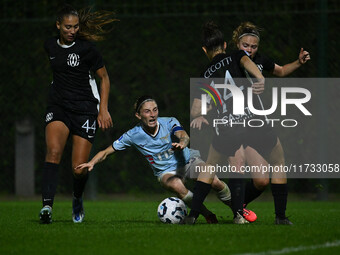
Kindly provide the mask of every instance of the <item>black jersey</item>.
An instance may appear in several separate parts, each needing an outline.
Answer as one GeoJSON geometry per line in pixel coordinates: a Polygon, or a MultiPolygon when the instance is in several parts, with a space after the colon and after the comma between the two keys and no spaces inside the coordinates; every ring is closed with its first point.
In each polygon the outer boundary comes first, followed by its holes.
{"type": "MultiPolygon", "coordinates": [[[[216,91],[218,92],[222,102],[222,105],[217,105],[217,111],[219,119],[224,119],[229,122],[224,126],[230,126],[230,122],[241,122],[253,116],[248,110],[246,106],[246,102],[247,88],[251,86],[250,81],[246,77],[244,69],[240,66],[240,62],[241,58],[248,55],[242,50],[240,50],[230,53],[232,54],[219,54],[214,57],[208,67],[203,70],[202,77],[207,78],[210,86],[214,87],[217,78],[222,78],[224,84],[233,84],[237,86],[243,93],[244,97],[245,111],[245,115],[233,115],[233,97],[230,91],[226,89],[217,89],[216,91]]],[[[208,97],[208,102],[212,98],[208,97]]],[[[194,97],[198,98],[197,96],[194,97]]]]}
{"type": "Polygon", "coordinates": [[[240,51],[235,51],[228,55],[229,54],[222,53],[215,56],[207,67],[201,75],[201,77],[208,78],[224,78],[226,75],[226,71],[228,71],[232,77],[245,77],[244,70],[240,65],[240,61],[242,57],[248,55],[242,50],[238,50],[240,51]]]}
{"type": "MultiPolygon", "coordinates": [[[[262,119],[264,122],[264,126],[255,128],[248,128],[247,137],[245,144],[244,142],[244,147],[249,146],[257,150],[257,152],[264,156],[269,154],[277,143],[277,139],[278,139],[277,135],[275,131],[268,120],[267,116],[253,116],[257,119],[262,119]]],[[[261,72],[266,71],[273,73],[275,66],[275,62],[269,58],[265,56],[261,55],[257,53],[253,59],[253,61],[261,72]]],[[[253,102],[255,109],[261,110],[265,109],[260,94],[253,97],[253,102]]]]}
{"type": "Polygon", "coordinates": [[[72,45],[68,46],[59,44],[57,38],[50,38],[45,42],[44,46],[49,58],[50,63],[53,73],[53,81],[50,88],[48,103],[50,105],[59,105],[68,110],[75,112],[90,114],[98,114],[99,93],[93,75],[96,71],[104,66],[102,57],[91,42],[78,39],[76,39],[72,45]]]}
{"type": "MultiPolygon", "coordinates": [[[[275,66],[275,62],[269,58],[265,56],[258,53],[257,53],[253,59],[252,60],[257,66],[261,73],[264,71],[269,71],[267,72],[273,73],[275,66]]],[[[254,108],[260,110],[264,110],[264,106],[263,101],[261,97],[261,95],[253,95],[253,104],[254,108]]],[[[254,78],[253,76],[246,71],[245,72],[248,78],[254,78]]],[[[268,118],[265,116],[258,116],[255,118],[266,119],[268,118]]]]}
{"type": "Polygon", "coordinates": [[[274,70],[275,65],[274,61],[265,56],[261,55],[258,52],[252,60],[258,67],[261,72],[264,70],[272,73],[274,70]]]}

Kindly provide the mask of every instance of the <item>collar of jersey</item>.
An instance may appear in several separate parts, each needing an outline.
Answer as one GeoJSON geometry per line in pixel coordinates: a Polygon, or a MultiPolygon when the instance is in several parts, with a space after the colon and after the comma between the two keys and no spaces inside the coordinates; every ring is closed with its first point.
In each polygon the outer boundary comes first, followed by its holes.
{"type": "Polygon", "coordinates": [[[158,121],[157,122],[157,129],[155,133],[155,135],[153,135],[148,132],[142,127],[143,131],[150,136],[154,138],[155,137],[158,135],[160,129],[160,125],[158,121]]]}
{"type": "Polygon", "coordinates": [[[72,47],[75,43],[75,41],[70,45],[64,45],[60,44],[59,38],[58,40],[57,38],[57,43],[60,47],[64,48],[68,48],[72,47]]]}

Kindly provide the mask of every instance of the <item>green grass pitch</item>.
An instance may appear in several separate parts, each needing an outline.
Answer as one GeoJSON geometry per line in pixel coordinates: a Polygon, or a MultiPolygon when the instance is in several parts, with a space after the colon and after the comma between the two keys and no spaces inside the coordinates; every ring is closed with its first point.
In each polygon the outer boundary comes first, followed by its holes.
{"type": "Polygon", "coordinates": [[[96,255],[109,254],[222,254],[262,255],[275,254],[340,254],[340,225],[339,221],[340,209],[340,202],[289,202],[287,213],[295,224],[291,226],[277,226],[273,224],[274,219],[273,202],[254,202],[249,208],[255,211],[258,216],[258,222],[245,225],[233,225],[231,210],[218,201],[210,201],[206,203],[207,207],[216,213],[220,222],[216,225],[207,225],[202,216],[195,226],[171,225],[163,224],[158,219],[156,213],[159,201],[85,201],[84,205],[86,213],[85,222],[81,224],[74,224],[71,219],[71,201],[60,201],[56,200],[53,215],[53,223],[49,225],[41,225],[38,221],[38,215],[41,205],[39,201],[0,201],[0,254],[44,254],[48,255],[57,254],[92,254],[96,255]]]}

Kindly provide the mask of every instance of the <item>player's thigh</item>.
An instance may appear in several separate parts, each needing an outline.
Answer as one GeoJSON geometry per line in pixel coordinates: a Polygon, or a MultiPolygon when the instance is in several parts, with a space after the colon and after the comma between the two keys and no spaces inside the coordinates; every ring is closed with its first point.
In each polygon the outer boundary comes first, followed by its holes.
{"type": "Polygon", "coordinates": [[[77,135],[72,135],[72,168],[74,173],[76,174],[80,174],[84,173],[82,171],[80,172],[75,170],[75,167],[83,163],[89,162],[88,161],[92,146],[92,143],[86,139],[77,135]]]}
{"type": "Polygon", "coordinates": [[[199,181],[209,184],[211,184],[215,175],[215,171],[212,171],[212,166],[204,162],[201,158],[199,151],[191,149],[190,150],[190,158],[189,162],[185,167],[185,178],[190,178],[196,179],[199,181]]]}
{"type": "Polygon", "coordinates": [[[49,162],[58,164],[60,162],[63,151],[69,135],[69,130],[67,126],[61,121],[52,121],[46,125],[45,131],[46,147],[47,145],[46,161],[49,162]]]}
{"type": "Polygon", "coordinates": [[[245,156],[246,162],[249,168],[250,168],[250,172],[251,176],[254,180],[255,182],[261,181],[257,179],[268,179],[269,177],[268,166],[268,162],[253,148],[249,146],[248,146],[244,149],[245,153],[245,156]]]}
{"type": "Polygon", "coordinates": [[[200,169],[199,172],[197,179],[197,181],[199,181],[203,182],[207,184],[212,184],[213,181],[216,176],[216,172],[211,170],[213,169],[211,165],[207,164],[202,162],[202,163],[197,164],[195,167],[196,169],[200,169]]]}
{"type": "Polygon", "coordinates": [[[182,197],[183,197],[187,194],[188,190],[185,186],[182,180],[182,179],[175,175],[171,174],[166,174],[164,175],[163,176],[161,182],[163,186],[167,189],[176,193],[182,197]]]}
{"type": "Polygon", "coordinates": [[[213,165],[220,164],[222,162],[223,162],[224,155],[219,152],[211,145],[210,146],[208,154],[207,161],[206,163],[209,165],[213,165]]]}
{"type": "Polygon", "coordinates": [[[271,165],[276,167],[275,171],[273,171],[271,179],[271,182],[275,184],[283,184],[287,183],[287,176],[283,168],[285,164],[284,152],[281,144],[279,139],[278,137],[277,142],[277,143],[271,152],[268,160],[271,165]]]}
{"type": "Polygon", "coordinates": [[[285,164],[284,151],[280,141],[278,137],[277,139],[277,142],[275,146],[273,148],[269,155],[268,162],[272,165],[283,165],[285,164]]]}
{"type": "Polygon", "coordinates": [[[236,171],[237,172],[241,173],[242,171],[241,167],[245,165],[245,154],[243,146],[241,145],[237,151],[236,151],[234,156],[228,157],[228,159],[230,166],[232,166],[236,171]]]}
{"type": "Polygon", "coordinates": [[[216,191],[220,191],[225,188],[225,183],[223,182],[215,175],[213,179],[211,184],[213,189],[216,191]]]}

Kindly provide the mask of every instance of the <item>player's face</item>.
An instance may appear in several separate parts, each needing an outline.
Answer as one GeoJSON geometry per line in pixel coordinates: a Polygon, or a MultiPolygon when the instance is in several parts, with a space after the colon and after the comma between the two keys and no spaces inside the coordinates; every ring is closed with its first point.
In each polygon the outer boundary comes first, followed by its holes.
{"type": "Polygon", "coordinates": [[[238,46],[237,44],[238,48],[238,49],[246,51],[250,56],[252,58],[254,57],[258,49],[258,38],[254,36],[248,35],[243,37],[239,40],[238,46]]]}
{"type": "Polygon", "coordinates": [[[158,107],[155,101],[149,101],[147,102],[146,102],[141,106],[140,111],[139,113],[136,113],[136,117],[142,122],[143,126],[151,130],[155,129],[157,126],[158,111],[158,107]]]}
{"type": "Polygon", "coordinates": [[[76,35],[79,30],[79,19],[77,16],[73,15],[67,15],[69,16],[64,16],[63,20],[60,22],[57,21],[56,25],[60,32],[60,40],[61,44],[71,44],[75,39],[76,35]]]}

